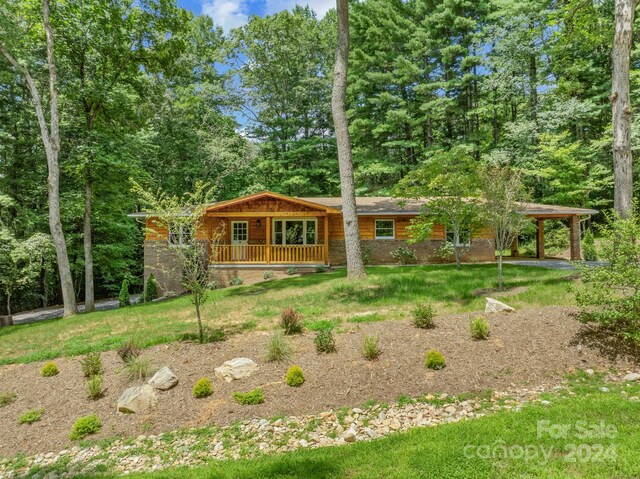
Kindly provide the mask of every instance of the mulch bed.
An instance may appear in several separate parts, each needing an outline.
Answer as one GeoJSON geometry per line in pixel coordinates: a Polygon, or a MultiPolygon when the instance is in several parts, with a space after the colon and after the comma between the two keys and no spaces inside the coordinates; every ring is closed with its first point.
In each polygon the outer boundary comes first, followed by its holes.
{"type": "Polygon", "coordinates": [[[436,318],[437,328],[429,330],[419,330],[406,320],[342,325],[347,331],[336,335],[337,353],[320,355],[315,352],[312,331],[292,338],[295,354],[289,363],[268,363],[263,359],[269,332],[254,332],[233,336],[224,342],[204,345],[177,343],[150,348],[144,352],[158,366],[168,365],[181,380],[173,390],[159,393],[158,405],[147,414],[127,415],[116,412],[117,399],[126,388],[143,382],[129,383],[116,373],[122,364],[115,352],[102,353],[106,395],[97,401],[87,399],[85,382],[77,358],[56,359],[61,374],[51,378],[40,377],[41,363],[0,367],[0,391],[15,391],[19,397],[13,404],[0,408],[0,454],[7,456],[20,452],[31,454],[62,449],[69,445],[69,431],[77,418],[92,413],[98,414],[103,424],[101,432],[91,438],[98,439],[116,435],[133,436],[213,424],[226,425],[236,420],[281,415],[305,415],[343,406],[357,406],[368,400],[395,401],[399,395],[417,396],[442,391],[449,394],[555,384],[568,372],[589,368],[603,370],[612,367],[632,371],[635,365],[632,357],[620,356],[618,346],[597,341],[572,316],[573,308],[548,308],[490,315],[491,336],[487,341],[471,341],[468,328],[469,314],[460,314],[436,318]],[[261,369],[252,377],[228,383],[214,377],[214,368],[233,357],[249,357],[259,363],[261,369]],[[240,407],[232,398],[232,392],[250,390],[259,386],[265,389],[265,404],[240,407]],[[364,336],[379,334],[382,354],[377,361],[364,361],[361,352],[364,336]],[[307,382],[300,388],[289,388],[282,379],[290,364],[298,364],[303,368],[307,382]],[[424,365],[425,351],[431,348],[442,350],[448,366],[442,371],[430,371],[424,365]],[[203,376],[212,378],[215,393],[208,399],[193,399],[192,385],[203,376]],[[34,408],[45,408],[43,419],[31,425],[18,425],[19,414],[34,408]]]}

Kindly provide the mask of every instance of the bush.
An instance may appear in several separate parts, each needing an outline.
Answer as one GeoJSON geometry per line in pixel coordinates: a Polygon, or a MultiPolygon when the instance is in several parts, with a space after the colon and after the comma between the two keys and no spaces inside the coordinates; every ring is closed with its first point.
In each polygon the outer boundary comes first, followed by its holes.
{"type": "Polygon", "coordinates": [[[275,331],[270,337],[267,344],[267,361],[283,361],[289,358],[292,353],[292,348],[282,331],[275,331]]]}
{"type": "Polygon", "coordinates": [[[303,370],[299,366],[295,365],[290,367],[287,371],[286,376],[286,384],[292,387],[298,387],[302,385],[305,380],[303,370]]]}
{"type": "Polygon", "coordinates": [[[125,307],[130,305],[129,282],[126,278],[122,282],[122,283],[118,298],[119,300],[119,306],[121,307],[125,307]]]}
{"type": "Polygon", "coordinates": [[[216,279],[212,280],[207,284],[207,289],[211,291],[217,290],[219,286],[219,283],[216,279]]]}
{"type": "Polygon", "coordinates": [[[127,380],[132,381],[140,379],[145,379],[151,376],[155,371],[150,359],[145,357],[134,357],[126,361],[120,372],[127,380]]]}
{"type": "Polygon", "coordinates": [[[257,388],[246,393],[236,392],[232,395],[238,404],[245,405],[255,405],[259,404],[264,403],[264,394],[262,388],[257,388]]]}
{"type": "Polygon", "coordinates": [[[52,377],[60,373],[59,372],[57,365],[53,362],[48,362],[42,367],[41,372],[41,376],[46,377],[52,377]]]}
{"type": "Polygon", "coordinates": [[[430,369],[438,370],[443,369],[446,365],[445,359],[442,353],[434,349],[432,349],[427,352],[426,356],[425,365],[430,369]]]}
{"type": "Polygon", "coordinates": [[[405,246],[401,246],[395,250],[390,252],[390,255],[397,261],[401,264],[411,264],[417,262],[417,258],[415,250],[412,249],[405,246]]]}
{"type": "Polygon", "coordinates": [[[38,409],[34,409],[26,412],[21,415],[18,420],[19,424],[31,424],[40,420],[46,410],[43,408],[38,409]]]}
{"type": "Polygon", "coordinates": [[[195,398],[203,398],[211,396],[213,392],[211,381],[207,378],[200,378],[195,384],[193,388],[193,394],[195,398]]]}
{"type": "Polygon", "coordinates": [[[582,246],[583,256],[585,261],[598,261],[598,255],[597,250],[595,244],[595,240],[591,229],[588,229],[582,241],[582,246]]]}
{"type": "Polygon", "coordinates": [[[413,311],[413,323],[416,327],[420,328],[427,329],[435,327],[434,319],[435,317],[435,311],[431,305],[417,305],[413,311]]]}
{"type": "Polygon", "coordinates": [[[81,418],[76,421],[73,426],[70,433],[70,439],[73,440],[82,439],[90,434],[94,434],[100,431],[102,425],[98,415],[92,414],[81,418]]]}
{"type": "Polygon", "coordinates": [[[102,397],[104,391],[103,388],[103,378],[101,374],[97,374],[90,377],[87,382],[87,387],[88,397],[91,399],[98,399],[102,397]]]}
{"type": "Polygon", "coordinates": [[[235,286],[242,285],[244,281],[241,277],[234,277],[229,280],[229,285],[231,286],[235,286]]]}
{"type": "Polygon", "coordinates": [[[318,266],[315,268],[315,272],[318,273],[322,273],[326,271],[325,267],[323,266],[318,266]]]}
{"type": "Polygon", "coordinates": [[[117,353],[123,362],[128,362],[128,361],[137,357],[142,353],[142,349],[139,345],[138,341],[130,337],[127,341],[123,342],[119,348],[118,347],[117,353]]]}
{"type": "Polygon", "coordinates": [[[0,407],[3,407],[12,404],[17,398],[17,394],[13,391],[8,391],[0,393],[0,407]]]}
{"type": "Polygon", "coordinates": [[[297,269],[294,267],[289,267],[287,270],[287,274],[289,275],[293,275],[297,274],[297,269]]]}
{"type": "Polygon", "coordinates": [[[380,354],[379,345],[379,338],[376,334],[375,336],[370,335],[365,337],[363,348],[363,354],[366,360],[374,360],[378,358],[380,354]]]}
{"type": "Polygon", "coordinates": [[[272,279],[275,275],[275,273],[273,271],[269,270],[265,270],[263,274],[263,279],[265,280],[272,279]]]}
{"type": "Polygon", "coordinates": [[[281,314],[281,326],[283,329],[285,334],[289,335],[302,333],[303,330],[302,325],[302,316],[294,309],[289,307],[283,310],[281,314]]]}
{"type": "Polygon", "coordinates": [[[90,378],[96,375],[100,375],[102,372],[102,367],[100,353],[98,352],[91,352],[81,359],[80,362],[83,374],[85,377],[90,378]]]}
{"type": "Polygon", "coordinates": [[[314,341],[317,353],[328,353],[335,352],[336,348],[334,336],[332,330],[328,329],[322,329],[317,332],[314,341]]]}
{"type": "Polygon", "coordinates": [[[484,340],[488,338],[489,334],[489,325],[486,319],[481,316],[477,316],[476,318],[470,321],[470,331],[472,339],[477,340],[484,340]]]}
{"type": "Polygon", "coordinates": [[[152,272],[147,281],[144,292],[144,302],[150,302],[158,297],[158,284],[152,272]]]}
{"type": "Polygon", "coordinates": [[[369,245],[362,245],[361,248],[361,253],[363,262],[366,266],[372,264],[373,260],[373,248],[369,245]]]}

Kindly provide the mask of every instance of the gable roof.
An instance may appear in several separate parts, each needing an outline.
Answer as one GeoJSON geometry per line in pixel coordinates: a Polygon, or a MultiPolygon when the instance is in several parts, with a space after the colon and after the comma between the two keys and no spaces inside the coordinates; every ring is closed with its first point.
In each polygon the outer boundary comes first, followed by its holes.
{"type": "Polygon", "coordinates": [[[207,213],[213,212],[227,207],[252,201],[265,198],[270,198],[283,201],[301,205],[313,209],[330,213],[340,213],[340,210],[326,204],[315,202],[309,199],[294,197],[268,191],[264,191],[230,200],[223,201],[212,204],[205,209],[207,213]]]}

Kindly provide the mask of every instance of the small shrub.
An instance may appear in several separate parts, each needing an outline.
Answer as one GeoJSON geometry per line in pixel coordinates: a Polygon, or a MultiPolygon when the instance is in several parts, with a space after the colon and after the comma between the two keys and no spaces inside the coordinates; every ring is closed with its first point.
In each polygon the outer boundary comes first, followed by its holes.
{"type": "Polygon", "coordinates": [[[401,246],[395,250],[390,252],[390,254],[398,263],[403,264],[411,264],[417,262],[417,258],[415,250],[412,249],[405,246],[401,246]]]}
{"type": "Polygon", "coordinates": [[[477,340],[484,340],[488,338],[489,334],[489,325],[485,318],[481,316],[477,316],[476,318],[470,321],[470,331],[472,339],[477,340]]]}
{"type": "Polygon", "coordinates": [[[413,323],[416,327],[420,328],[427,329],[435,327],[434,319],[435,317],[435,311],[431,305],[418,305],[413,311],[413,323]]]}
{"type": "Polygon", "coordinates": [[[426,357],[425,365],[430,369],[438,370],[442,369],[446,366],[446,362],[444,357],[442,353],[434,349],[432,349],[427,352],[426,357]]]}
{"type": "Polygon", "coordinates": [[[321,273],[325,272],[325,267],[323,266],[318,266],[315,268],[315,272],[317,273],[321,273]]]}
{"type": "Polygon", "coordinates": [[[380,354],[379,345],[379,338],[377,335],[373,336],[374,335],[369,335],[365,337],[363,348],[363,354],[366,360],[374,360],[378,358],[380,354]]]}
{"type": "Polygon", "coordinates": [[[219,282],[216,280],[211,280],[207,285],[207,289],[211,291],[217,290],[219,286],[219,282]]]}
{"type": "Polygon", "coordinates": [[[314,341],[317,353],[328,353],[335,352],[336,348],[334,336],[332,330],[328,329],[322,329],[317,332],[314,341]]]}
{"type": "Polygon", "coordinates": [[[130,305],[129,282],[126,278],[122,282],[122,283],[118,298],[119,300],[119,306],[121,307],[125,307],[130,305]]]}
{"type": "Polygon", "coordinates": [[[155,371],[150,359],[145,357],[135,357],[126,361],[120,372],[127,380],[132,381],[140,379],[145,379],[151,376],[155,371]]]}
{"type": "Polygon", "coordinates": [[[87,387],[88,397],[91,399],[98,399],[102,397],[104,391],[103,388],[103,379],[101,374],[97,374],[90,377],[87,382],[87,387]]]}
{"type": "Polygon", "coordinates": [[[245,405],[255,405],[259,404],[264,403],[264,394],[262,388],[257,388],[246,393],[236,392],[232,395],[238,404],[245,405]]]}
{"type": "Polygon", "coordinates": [[[283,361],[289,358],[292,353],[292,348],[282,331],[275,331],[270,337],[267,344],[267,361],[283,361]]]}
{"type": "Polygon", "coordinates": [[[266,280],[274,278],[275,274],[272,270],[265,270],[263,274],[263,279],[266,280]]]}
{"type": "Polygon", "coordinates": [[[363,262],[366,266],[372,264],[373,260],[373,248],[369,245],[363,245],[365,246],[361,246],[361,253],[363,262]]]}
{"type": "Polygon", "coordinates": [[[158,297],[158,284],[152,272],[149,277],[145,286],[144,295],[144,302],[150,302],[158,297]]]}
{"type": "Polygon", "coordinates": [[[142,349],[139,345],[138,341],[130,337],[128,340],[122,343],[117,352],[122,361],[126,362],[137,357],[142,353],[142,349]]]}
{"type": "Polygon", "coordinates": [[[454,256],[455,252],[455,248],[452,242],[448,241],[445,241],[440,248],[439,248],[433,253],[436,257],[442,260],[449,260],[454,256]]]}
{"type": "Polygon", "coordinates": [[[19,424],[31,424],[40,420],[46,410],[43,408],[38,409],[34,409],[26,412],[21,415],[18,420],[19,424]]]}
{"type": "Polygon", "coordinates": [[[286,384],[292,387],[298,387],[302,385],[305,380],[303,370],[299,366],[295,365],[290,367],[287,371],[286,376],[286,384]]]}
{"type": "Polygon", "coordinates": [[[281,314],[281,326],[283,329],[285,334],[288,335],[302,333],[302,316],[294,309],[289,307],[283,310],[281,314]]]}
{"type": "Polygon", "coordinates": [[[90,378],[94,376],[102,374],[102,367],[100,353],[98,352],[91,352],[81,359],[80,362],[83,374],[85,377],[90,378]]]}
{"type": "Polygon", "coordinates": [[[3,407],[9,405],[14,402],[17,398],[17,394],[13,391],[8,391],[0,393],[0,407],[3,407]]]}
{"type": "Polygon", "coordinates": [[[598,261],[598,255],[593,234],[590,228],[586,233],[582,241],[582,246],[583,256],[585,261],[598,261]]]}
{"type": "Polygon", "coordinates": [[[244,281],[241,277],[234,277],[229,280],[229,285],[231,286],[235,286],[242,285],[244,281]]]}
{"type": "Polygon", "coordinates": [[[54,362],[48,362],[42,367],[41,372],[41,376],[46,377],[52,377],[58,374],[59,374],[59,370],[57,366],[54,362]]]}
{"type": "Polygon", "coordinates": [[[287,274],[289,275],[293,275],[297,274],[297,269],[294,267],[289,267],[287,270],[287,274]]]}
{"type": "Polygon", "coordinates": [[[211,396],[213,392],[211,381],[207,378],[200,378],[195,384],[193,388],[193,394],[195,398],[203,398],[211,396]]]}
{"type": "Polygon", "coordinates": [[[100,431],[102,425],[100,420],[98,416],[93,414],[80,418],[75,422],[71,430],[70,435],[70,439],[73,440],[82,439],[91,434],[94,434],[100,431]]]}

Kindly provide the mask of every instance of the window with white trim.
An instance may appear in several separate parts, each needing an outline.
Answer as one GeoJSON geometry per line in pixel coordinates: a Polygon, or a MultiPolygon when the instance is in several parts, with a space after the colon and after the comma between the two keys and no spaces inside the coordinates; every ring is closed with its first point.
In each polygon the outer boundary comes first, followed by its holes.
{"type": "Polygon", "coordinates": [[[191,231],[190,227],[186,226],[172,227],[170,225],[169,229],[168,240],[170,246],[182,246],[191,243],[191,231]]]}
{"type": "Polygon", "coordinates": [[[278,245],[313,245],[317,244],[317,221],[315,218],[303,219],[293,219],[274,219],[273,224],[273,244],[278,245]]]}
{"type": "Polygon", "coordinates": [[[392,219],[375,219],[375,239],[395,239],[395,221],[392,219]]]}
{"type": "Polygon", "coordinates": [[[459,236],[457,244],[454,244],[454,234],[453,230],[446,230],[446,240],[447,242],[459,247],[462,246],[471,246],[471,232],[470,228],[466,227],[459,227],[459,236]]]}

